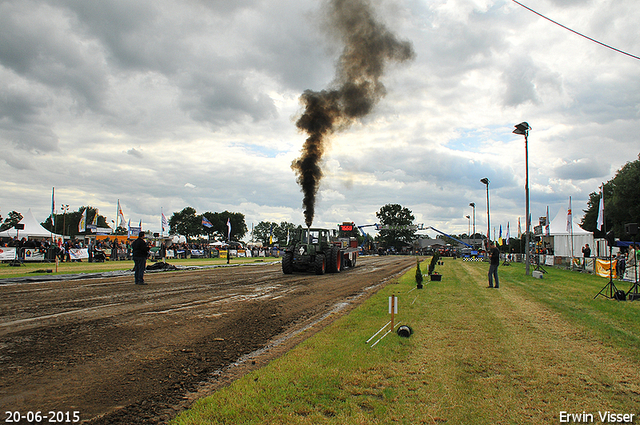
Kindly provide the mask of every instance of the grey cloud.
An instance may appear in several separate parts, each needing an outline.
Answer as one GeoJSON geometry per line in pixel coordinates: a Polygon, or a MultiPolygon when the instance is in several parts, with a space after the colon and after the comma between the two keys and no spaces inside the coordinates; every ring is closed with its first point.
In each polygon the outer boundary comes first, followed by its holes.
{"type": "MultiPolygon", "coordinates": [[[[18,84],[7,84],[7,87],[0,88],[0,139],[4,140],[21,149],[42,152],[55,151],[58,147],[58,138],[41,116],[44,109],[48,106],[49,100],[41,96],[35,90],[32,94],[25,90],[19,90],[14,87],[18,84]]],[[[13,82],[11,76],[4,74],[5,83],[13,82]]]]}
{"type": "Polygon", "coordinates": [[[141,151],[134,149],[136,148],[132,148],[126,151],[127,154],[139,159],[142,159],[144,156],[141,151]]]}
{"type": "Polygon", "coordinates": [[[21,149],[37,152],[49,152],[57,150],[59,140],[55,133],[46,125],[40,125],[32,122],[27,128],[0,128],[0,138],[12,143],[12,144],[21,149]]]}
{"type": "Polygon", "coordinates": [[[606,176],[609,172],[609,165],[602,163],[590,158],[582,158],[575,160],[565,161],[559,166],[554,169],[555,176],[563,179],[574,180],[585,180],[595,178],[600,178],[606,176]]]}
{"type": "Polygon", "coordinates": [[[194,120],[207,122],[217,126],[233,121],[237,122],[242,121],[249,117],[255,121],[276,117],[277,111],[272,99],[259,91],[252,92],[250,87],[246,87],[245,80],[242,76],[223,76],[195,73],[187,76],[188,82],[183,82],[185,89],[182,95],[181,108],[191,116],[194,120]]]}
{"type": "Polygon", "coordinates": [[[1,158],[5,161],[7,165],[16,170],[34,170],[35,168],[29,160],[23,156],[17,157],[10,152],[11,151],[4,150],[1,158]]]}
{"type": "Polygon", "coordinates": [[[5,2],[0,7],[0,39],[4,40],[0,47],[0,63],[33,83],[40,83],[52,88],[68,90],[72,93],[81,107],[87,106],[99,109],[106,86],[106,75],[102,66],[103,58],[98,46],[90,41],[83,40],[75,33],[69,31],[70,19],[64,10],[50,7],[46,4],[33,2],[5,2]]]}
{"type": "Polygon", "coordinates": [[[593,0],[551,0],[552,3],[562,7],[568,7],[576,5],[580,5],[589,4],[593,2],[593,0]]]}
{"type": "Polygon", "coordinates": [[[505,91],[503,101],[506,106],[517,106],[527,102],[531,102],[535,104],[539,103],[539,99],[536,93],[535,79],[536,73],[536,68],[530,58],[519,57],[513,60],[509,67],[504,72],[502,76],[505,86],[505,91]]]}

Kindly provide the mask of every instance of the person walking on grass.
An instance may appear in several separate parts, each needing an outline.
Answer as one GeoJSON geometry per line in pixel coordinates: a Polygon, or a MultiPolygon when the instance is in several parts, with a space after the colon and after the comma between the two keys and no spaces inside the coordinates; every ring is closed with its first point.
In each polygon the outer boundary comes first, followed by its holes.
{"type": "Polygon", "coordinates": [[[490,264],[488,276],[489,284],[488,288],[499,288],[498,269],[499,264],[500,260],[500,253],[494,242],[490,241],[489,248],[490,264]],[[493,281],[495,278],[495,287],[493,281]]]}
{"type": "Polygon", "coordinates": [[[149,253],[149,248],[144,238],[145,236],[144,232],[140,232],[137,239],[131,244],[132,250],[132,254],[134,262],[134,268],[135,284],[140,285],[147,285],[144,281],[144,273],[146,265],[146,261],[149,253]]]}

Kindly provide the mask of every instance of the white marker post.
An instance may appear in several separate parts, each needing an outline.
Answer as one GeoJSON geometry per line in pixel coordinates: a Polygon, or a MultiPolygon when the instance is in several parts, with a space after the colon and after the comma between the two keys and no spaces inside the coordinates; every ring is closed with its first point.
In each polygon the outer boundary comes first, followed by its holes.
{"type": "Polygon", "coordinates": [[[391,328],[393,331],[394,325],[394,317],[397,312],[398,308],[397,307],[397,296],[393,295],[389,297],[389,314],[391,314],[391,328]]]}

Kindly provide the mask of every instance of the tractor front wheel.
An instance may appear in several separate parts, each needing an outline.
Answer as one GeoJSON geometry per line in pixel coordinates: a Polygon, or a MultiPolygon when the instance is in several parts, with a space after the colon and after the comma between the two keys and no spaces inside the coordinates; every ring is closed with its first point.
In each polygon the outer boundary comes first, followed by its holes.
{"type": "Polygon", "coordinates": [[[326,265],[325,256],[320,254],[316,256],[314,266],[316,275],[322,275],[324,274],[326,269],[326,265]]]}
{"type": "Polygon", "coordinates": [[[293,272],[293,253],[291,252],[285,252],[285,253],[282,260],[282,270],[284,274],[292,274],[293,272]]]}

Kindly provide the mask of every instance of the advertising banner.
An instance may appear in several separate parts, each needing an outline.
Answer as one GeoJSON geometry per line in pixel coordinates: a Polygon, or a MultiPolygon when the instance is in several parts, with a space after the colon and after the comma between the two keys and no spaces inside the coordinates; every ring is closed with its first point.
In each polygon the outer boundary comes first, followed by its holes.
{"type": "Polygon", "coordinates": [[[88,260],[89,257],[87,248],[83,248],[79,249],[70,249],[69,251],[69,255],[71,260],[88,260]]]}
{"type": "Polygon", "coordinates": [[[32,248],[28,248],[24,249],[24,261],[43,261],[45,260],[45,256],[44,252],[40,252],[38,249],[32,248]]]}
{"type": "MultiPolygon", "coordinates": [[[[609,260],[597,259],[596,264],[596,274],[601,277],[609,278],[610,274],[609,267],[610,269],[610,264],[609,260]]],[[[613,260],[611,263],[612,273],[611,277],[616,279],[617,275],[616,270],[616,265],[617,261],[613,260]]]]}
{"type": "Polygon", "coordinates": [[[1,247],[0,250],[0,261],[7,261],[14,260],[16,257],[16,248],[14,247],[1,247]]]}

